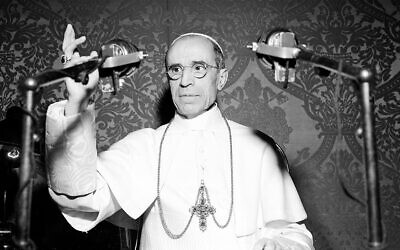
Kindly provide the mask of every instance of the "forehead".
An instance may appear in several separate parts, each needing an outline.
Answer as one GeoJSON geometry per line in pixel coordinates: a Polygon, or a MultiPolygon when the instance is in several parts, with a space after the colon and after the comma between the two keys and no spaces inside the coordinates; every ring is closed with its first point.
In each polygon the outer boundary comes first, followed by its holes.
{"type": "Polygon", "coordinates": [[[167,65],[177,64],[188,65],[195,61],[203,61],[210,64],[215,61],[215,54],[212,42],[207,39],[203,37],[195,36],[191,36],[189,37],[185,37],[180,39],[175,42],[169,50],[167,56],[167,65]]]}

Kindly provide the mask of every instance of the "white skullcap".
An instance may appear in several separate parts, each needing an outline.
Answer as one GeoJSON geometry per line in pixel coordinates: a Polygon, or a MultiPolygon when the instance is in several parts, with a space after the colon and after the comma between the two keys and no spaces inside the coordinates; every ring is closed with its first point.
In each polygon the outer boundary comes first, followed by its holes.
{"type": "Polygon", "coordinates": [[[185,33],[179,36],[172,41],[171,46],[178,40],[184,37],[189,36],[198,36],[203,37],[207,39],[213,43],[213,44],[217,46],[222,54],[223,57],[224,55],[222,48],[218,42],[215,39],[208,35],[200,33],[196,33],[192,32],[190,33],[185,33]]]}

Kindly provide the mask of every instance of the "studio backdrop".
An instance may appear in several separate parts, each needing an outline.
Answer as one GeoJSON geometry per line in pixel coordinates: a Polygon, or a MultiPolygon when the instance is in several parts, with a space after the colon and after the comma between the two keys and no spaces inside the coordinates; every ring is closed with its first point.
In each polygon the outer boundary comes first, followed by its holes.
{"type": "MultiPolygon", "coordinates": [[[[17,85],[26,78],[53,67],[60,56],[64,31],[68,23],[72,24],[78,37],[85,34],[87,40],[79,49],[81,54],[88,54],[109,40],[119,38],[130,42],[149,55],[134,73],[123,79],[123,86],[116,95],[99,91],[95,95],[98,150],[102,151],[132,131],[147,127],[156,127],[166,122],[172,111],[167,96],[168,87],[164,63],[165,54],[171,41],[180,34],[187,32],[200,32],[213,36],[223,47],[229,72],[229,81],[218,97],[220,107],[229,119],[260,130],[271,136],[284,149],[290,164],[290,171],[308,214],[307,226],[313,234],[316,249],[352,250],[368,248],[368,237],[366,187],[366,173],[362,138],[357,132],[362,125],[359,88],[351,81],[335,74],[320,77],[309,63],[298,61],[296,65],[296,79],[286,87],[274,80],[274,71],[268,69],[246,45],[256,42],[259,37],[279,27],[287,28],[295,33],[299,42],[319,55],[360,67],[376,69],[376,82],[371,95],[374,105],[376,143],[378,151],[381,211],[387,249],[400,249],[400,82],[400,5],[398,1],[380,0],[269,0],[128,0],[73,0],[1,0],[0,6],[0,118],[4,119],[9,107],[22,105],[17,85]]],[[[124,249],[125,239],[119,228],[105,222],[87,234],[76,233],[66,223],[44,190],[40,202],[34,197],[32,234],[37,245],[45,249],[124,249]]],[[[59,84],[43,89],[36,94],[35,113],[39,118],[38,134],[43,134],[45,113],[50,104],[66,98],[65,85],[59,84]]],[[[44,173],[44,166],[38,166],[38,173],[44,173]]]]}

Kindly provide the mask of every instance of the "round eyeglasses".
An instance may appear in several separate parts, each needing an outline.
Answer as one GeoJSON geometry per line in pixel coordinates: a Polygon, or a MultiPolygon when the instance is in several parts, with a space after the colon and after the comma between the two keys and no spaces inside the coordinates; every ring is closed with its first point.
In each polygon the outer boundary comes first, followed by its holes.
{"type": "Polygon", "coordinates": [[[184,66],[180,64],[175,64],[168,67],[167,73],[169,77],[173,80],[176,80],[182,77],[184,68],[191,68],[191,72],[194,77],[199,78],[203,78],[208,72],[208,68],[213,68],[218,69],[218,67],[216,66],[211,65],[204,62],[197,62],[192,65],[188,66],[184,66]]]}

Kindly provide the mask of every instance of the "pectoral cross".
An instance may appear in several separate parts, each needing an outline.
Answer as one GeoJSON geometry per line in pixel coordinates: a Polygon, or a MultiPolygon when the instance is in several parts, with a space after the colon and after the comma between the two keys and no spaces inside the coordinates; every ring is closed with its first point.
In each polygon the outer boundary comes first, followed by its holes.
{"type": "Polygon", "coordinates": [[[195,205],[191,207],[190,212],[196,214],[199,218],[199,226],[200,230],[204,232],[207,228],[207,218],[210,214],[214,214],[217,210],[211,205],[208,197],[207,190],[204,184],[204,183],[203,179],[199,188],[198,194],[198,198],[195,205]]]}

